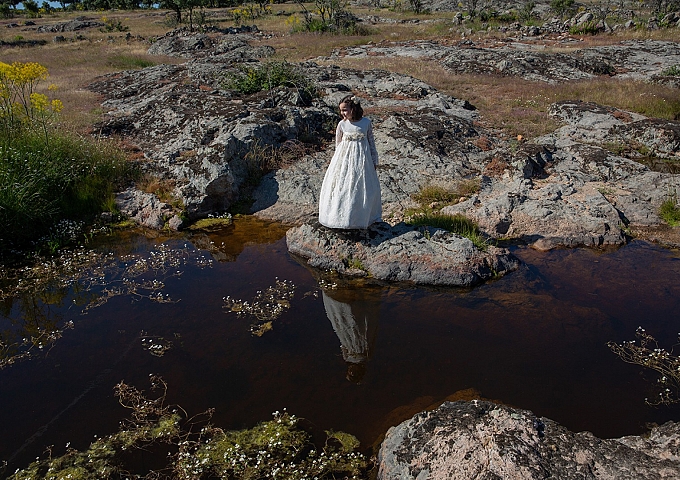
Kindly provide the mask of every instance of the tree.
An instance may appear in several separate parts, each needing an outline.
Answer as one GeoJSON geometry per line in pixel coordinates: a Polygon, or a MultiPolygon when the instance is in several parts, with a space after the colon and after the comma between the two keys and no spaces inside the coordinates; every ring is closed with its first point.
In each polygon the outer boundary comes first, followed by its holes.
{"type": "Polygon", "coordinates": [[[39,7],[35,0],[23,0],[23,6],[29,17],[34,18],[38,17],[39,15],[39,7]]]}

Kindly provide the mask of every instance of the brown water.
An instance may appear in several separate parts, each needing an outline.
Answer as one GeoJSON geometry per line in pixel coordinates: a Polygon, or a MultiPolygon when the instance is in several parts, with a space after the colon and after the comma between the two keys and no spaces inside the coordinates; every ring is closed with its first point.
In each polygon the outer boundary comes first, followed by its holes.
{"type": "Polygon", "coordinates": [[[0,370],[0,460],[10,460],[9,471],[25,466],[51,444],[56,455],[63,453],[66,443],[84,449],[94,437],[113,433],[127,413],[113,396],[113,386],[121,380],[147,390],[149,373],[160,374],[169,384],[168,402],[180,404],[191,415],[215,407],[214,424],[226,428],[247,428],[283,409],[309,420],[316,428],[342,430],[355,434],[367,448],[393,424],[457,392],[459,397],[470,397],[472,388],[485,398],[494,399],[549,417],[576,431],[588,430],[603,438],[643,433],[646,423],[680,419],[680,408],[648,407],[643,399],[654,395],[653,377],[638,367],[623,363],[606,346],[607,341],[631,340],[640,324],[666,347],[673,345],[680,329],[680,253],[637,241],[615,251],[560,250],[544,253],[521,247],[513,251],[522,261],[521,270],[472,290],[432,289],[403,286],[340,285],[322,290],[312,274],[288,255],[282,226],[245,218],[222,231],[188,238],[150,238],[132,234],[101,243],[100,249],[146,258],[162,243],[184,252],[180,277],[158,272],[165,282],[162,292],[177,303],[158,303],[132,295],[119,295],[81,316],[87,297],[80,281],[69,288],[11,302],[0,319],[0,332],[19,332],[28,322],[75,323],[49,351],[0,370]],[[223,309],[223,296],[247,300],[276,282],[276,278],[291,281],[297,288],[288,308],[262,337],[251,336],[249,319],[223,309]],[[143,330],[146,338],[170,340],[174,346],[162,356],[151,355],[139,336],[143,330]]]}

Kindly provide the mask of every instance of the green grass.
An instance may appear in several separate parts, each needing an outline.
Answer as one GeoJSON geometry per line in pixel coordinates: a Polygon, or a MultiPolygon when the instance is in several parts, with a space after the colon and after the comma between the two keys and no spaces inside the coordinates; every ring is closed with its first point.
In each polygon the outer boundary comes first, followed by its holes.
{"type": "Polygon", "coordinates": [[[661,72],[661,75],[666,76],[680,76],[680,65],[674,65],[666,69],[661,72]]]}
{"type": "Polygon", "coordinates": [[[109,61],[109,65],[117,69],[126,70],[130,70],[141,69],[149,67],[156,65],[156,63],[150,60],[130,55],[118,55],[112,57],[109,61]]]}
{"type": "Polygon", "coordinates": [[[51,132],[49,137],[27,130],[21,130],[13,133],[11,139],[0,137],[0,224],[4,226],[0,232],[0,248],[15,248],[50,232],[62,220],[85,220],[102,211],[110,202],[113,190],[123,179],[131,177],[133,173],[122,152],[112,145],[62,132],[51,132]]]}
{"type": "Polygon", "coordinates": [[[680,225],[680,206],[677,205],[677,195],[672,195],[662,203],[659,209],[659,216],[669,225],[674,227],[680,225]]]}
{"type": "Polygon", "coordinates": [[[428,226],[443,229],[461,236],[470,239],[477,248],[483,251],[487,250],[488,244],[487,239],[482,235],[477,224],[475,222],[461,214],[452,215],[429,212],[425,212],[419,215],[414,215],[406,222],[412,225],[421,226],[428,226]]]}

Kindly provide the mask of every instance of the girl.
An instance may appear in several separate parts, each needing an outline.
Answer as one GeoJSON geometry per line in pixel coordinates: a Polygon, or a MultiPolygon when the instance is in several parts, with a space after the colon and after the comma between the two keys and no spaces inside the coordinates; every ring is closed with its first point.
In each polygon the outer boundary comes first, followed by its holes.
{"type": "Polygon", "coordinates": [[[336,149],[323,181],[319,202],[319,222],[328,228],[351,229],[363,229],[380,220],[382,212],[380,186],[376,170],[378,158],[370,119],[363,117],[363,110],[357,97],[349,95],[341,100],[339,107],[342,118],[336,129],[336,149]]]}

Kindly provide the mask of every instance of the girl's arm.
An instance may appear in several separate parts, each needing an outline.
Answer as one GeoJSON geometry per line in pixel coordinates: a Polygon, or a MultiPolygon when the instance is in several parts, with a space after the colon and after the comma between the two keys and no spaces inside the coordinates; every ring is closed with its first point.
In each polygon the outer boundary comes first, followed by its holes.
{"type": "Polygon", "coordinates": [[[367,130],[367,138],[372,159],[374,165],[376,168],[379,163],[378,154],[375,144],[374,136],[373,134],[372,123],[369,118],[369,122],[367,130]]]}
{"type": "Polygon", "coordinates": [[[336,128],[336,146],[341,142],[343,137],[343,133],[340,122],[339,122],[336,128]]]}

